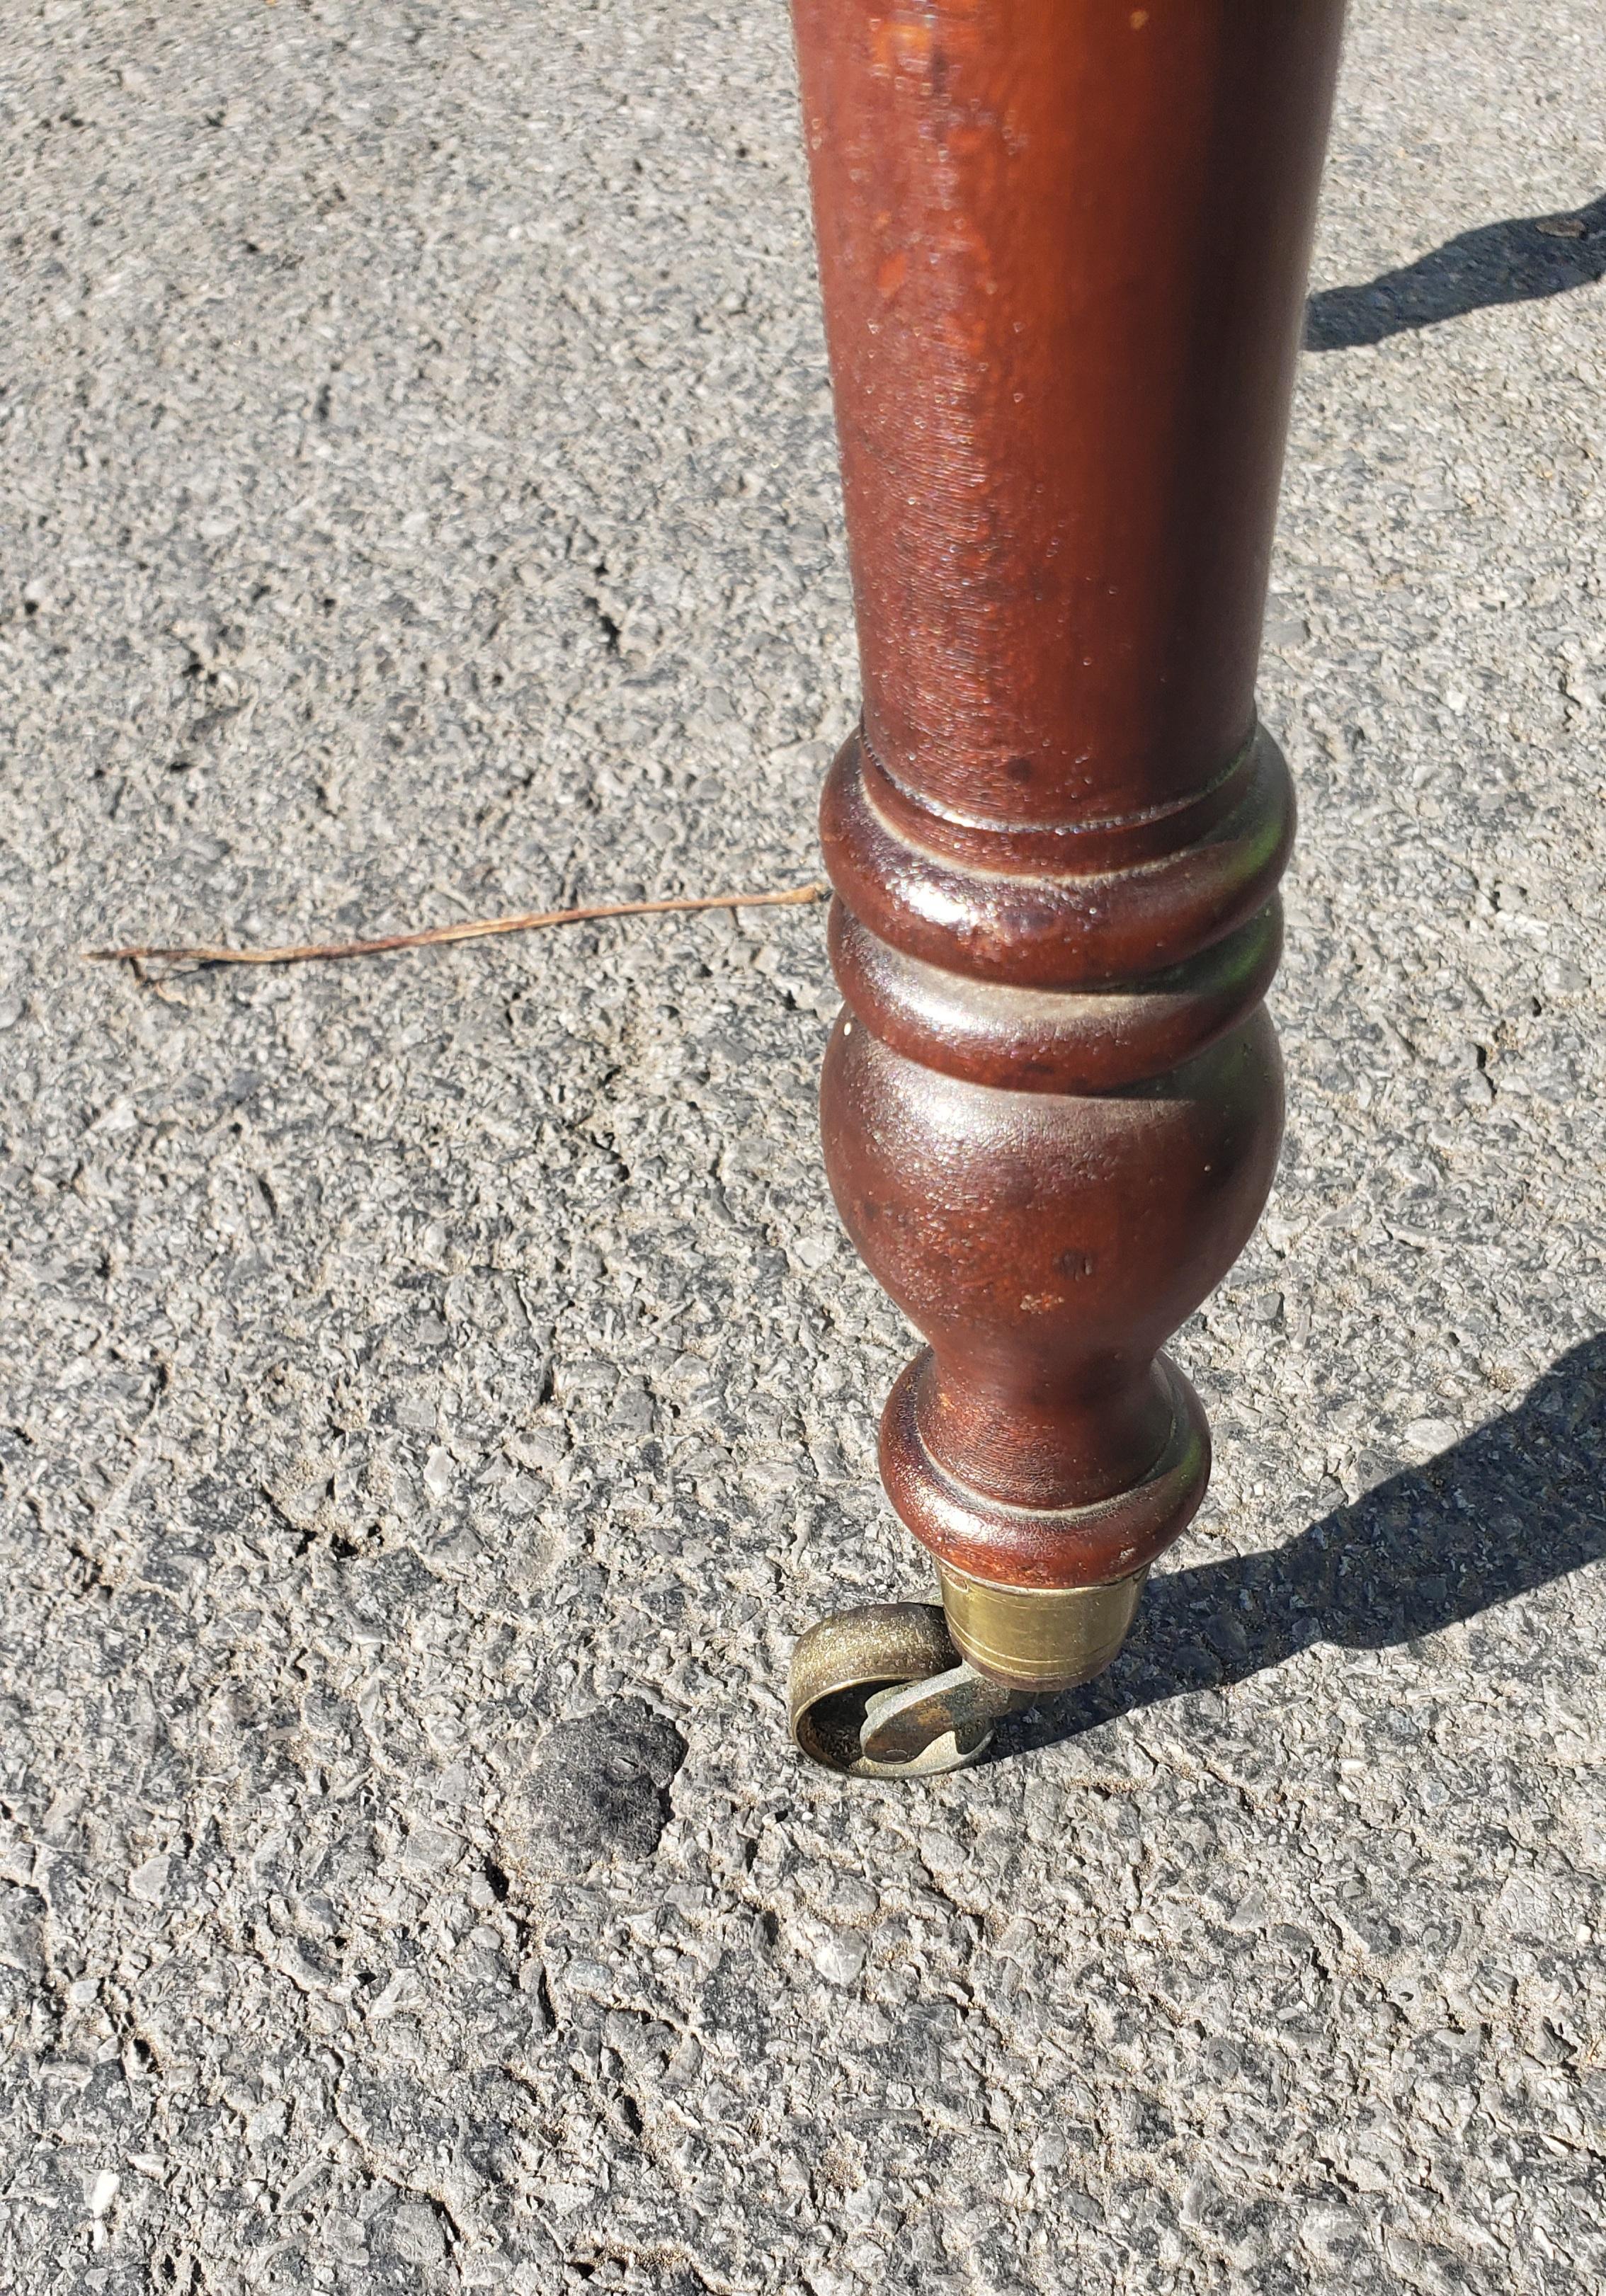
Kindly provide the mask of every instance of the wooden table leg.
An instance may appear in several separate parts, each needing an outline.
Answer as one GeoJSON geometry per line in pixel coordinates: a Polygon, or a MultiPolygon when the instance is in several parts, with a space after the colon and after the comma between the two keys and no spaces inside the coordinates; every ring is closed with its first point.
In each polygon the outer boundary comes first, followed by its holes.
{"type": "Polygon", "coordinates": [[[949,1634],[966,1663],[898,1729],[853,1726],[873,1687],[930,1671],[932,1620],[886,1611],[805,1636],[793,1694],[800,1742],[846,1767],[958,1759],[980,1742],[987,1710],[1094,1674],[1119,1650],[1151,1563],[1188,1524],[1209,1478],[1209,1431],[1192,1389],[1159,1349],[1234,1262],[1265,1204],[1279,1146],[1282,1101],[1277,1045],[1262,1002],[1280,951],[1279,882],[1294,824],[1288,769],[1255,716],[1254,688],[1273,526],[1343,0],[793,0],[863,671],[864,719],[832,767],[823,804],[834,963],[846,1004],[827,1054],[822,1103],[828,1170],[842,1217],[869,1267],[930,1342],[897,1383],[882,1422],[881,1472],[897,1513],[936,1560],[949,1634]],[[956,1729],[939,1757],[920,1735],[939,1722],[956,1729]]]}

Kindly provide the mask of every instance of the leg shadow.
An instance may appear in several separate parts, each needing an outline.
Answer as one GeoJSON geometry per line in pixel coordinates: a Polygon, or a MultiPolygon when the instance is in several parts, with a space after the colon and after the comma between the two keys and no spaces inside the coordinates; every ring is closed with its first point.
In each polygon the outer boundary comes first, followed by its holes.
{"type": "Polygon", "coordinates": [[[1333,1511],[1285,1547],[1168,1573],[1151,1581],[1131,1637],[1115,1666],[1094,1682],[1000,1729],[998,1755],[1060,1742],[1178,1694],[1233,1685],[1320,1641],[1369,1650],[1409,1644],[1606,1557],[1606,1335],[1569,1350],[1514,1407],[1421,1467],[1391,1474],[1353,1505],[1333,1511]]]}
{"type": "Polygon", "coordinates": [[[1427,327],[1485,307],[1553,296],[1606,277],[1606,194],[1569,214],[1499,222],[1465,233],[1412,264],[1366,283],[1326,290],[1311,297],[1307,308],[1305,348],[1316,352],[1375,344],[1400,332],[1427,327]]]}

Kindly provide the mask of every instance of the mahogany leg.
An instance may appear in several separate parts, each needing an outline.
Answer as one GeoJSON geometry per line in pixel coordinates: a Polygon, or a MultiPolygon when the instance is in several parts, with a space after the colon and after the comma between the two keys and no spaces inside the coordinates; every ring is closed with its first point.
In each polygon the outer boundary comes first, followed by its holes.
{"type": "Polygon", "coordinates": [[[823,803],[833,961],[846,1004],[825,1059],[824,1152],[840,1211],[868,1267],[930,1342],[896,1384],[882,1423],[881,1473],[894,1508],[936,1562],[946,1618],[903,1605],[823,1623],[799,1644],[792,1700],[799,1742],[847,1769],[940,1768],[975,1753],[998,1709],[1097,1673],[1119,1650],[1151,1565],[1192,1518],[1209,1479],[1209,1431],[1197,1398],[1161,1346],[1232,1267],[1265,1206],[1282,1122],[1280,1057],[1262,999],[1275,966],[1294,800],[1283,758],[1255,718],[1254,689],[1272,534],[1343,0],[793,0],[863,671],[864,718],[832,768],[823,803]]]}

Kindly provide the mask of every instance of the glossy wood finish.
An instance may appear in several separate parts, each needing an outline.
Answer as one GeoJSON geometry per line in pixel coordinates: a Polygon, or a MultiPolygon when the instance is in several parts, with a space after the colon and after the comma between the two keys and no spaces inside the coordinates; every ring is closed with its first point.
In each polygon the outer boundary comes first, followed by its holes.
{"type": "Polygon", "coordinates": [[[1104,1584],[1144,1566],[1184,1528],[1205,1488],[1209,1442],[1196,1399],[1159,1350],[1241,1250],[1268,1191],[1281,1129],[1281,1069],[1262,1000],[1280,946],[1277,887],[1294,826],[1287,768],[1254,718],[1253,683],[1310,234],[1342,0],[793,0],[864,685],[864,722],[831,773],[821,822],[833,887],[832,954],[848,1006],[827,1055],[823,1103],[828,1170],[845,1222],[871,1268],[930,1341],[889,1403],[882,1470],[899,1514],[939,1559],[996,1584],[1047,1588],[1104,1584]]]}

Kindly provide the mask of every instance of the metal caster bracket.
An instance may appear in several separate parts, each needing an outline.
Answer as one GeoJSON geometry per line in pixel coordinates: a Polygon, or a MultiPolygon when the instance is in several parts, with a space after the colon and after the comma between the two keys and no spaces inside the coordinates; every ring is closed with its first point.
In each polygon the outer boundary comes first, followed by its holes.
{"type": "Polygon", "coordinates": [[[986,1679],[958,1656],[939,1605],[907,1603],[867,1605],[827,1618],[805,1632],[794,1649],[791,1674],[791,1718],[793,1741],[808,1758],[840,1774],[862,1779],[928,1778],[973,1765],[986,1754],[998,1718],[1030,1706],[1032,1697],[986,1679]]]}

